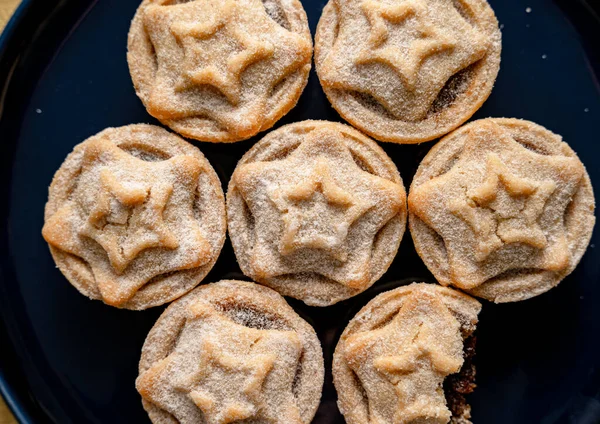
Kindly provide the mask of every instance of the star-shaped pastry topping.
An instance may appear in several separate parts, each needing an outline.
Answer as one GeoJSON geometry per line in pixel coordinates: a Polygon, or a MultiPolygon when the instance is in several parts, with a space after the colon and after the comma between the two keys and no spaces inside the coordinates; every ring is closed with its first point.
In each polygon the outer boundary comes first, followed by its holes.
{"type": "Polygon", "coordinates": [[[392,2],[385,0],[335,0],[340,18],[338,35],[335,43],[324,61],[319,74],[324,85],[330,88],[366,94],[376,100],[394,117],[407,121],[418,121],[425,118],[442,89],[452,76],[484,57],[491,43],[490,39],[464,19],[454,7],[443,2],[424,0],[401,0],[392,2]]]}
{"type": "Polygon", "coordinates": [[[312,172],[307,179],[287,190],[278,189],[269,194],[282,214],[284,228],[279,249],[282,255],[288,255],[304,248],[320,249],[330,252],[334,258],[343,263],[347,260],[347,252],[345,242],[349,227],[361,216],[365,213],[368,207],[349,192],[337,185],[330,172],[330,166],[324,158],[318,158],[312,172]],[[324,218],[328,221],[323,225],[324,218]]]}
{"type": "Polygon", "coordinates": [[[118,273],[122,273],[133,259],[142,251],[154,247],[160,247],[170,249],[176,249],[179,245],[175,236],[168,228],[163,219],[163,213],[173,190],[172,184],[159,184],[152,188],[145,186],[122,184],[110,170],[104,168],[100,173],[100,191],[98,195],[97,202],[90,213],[87,224],[82,230],[82,234],[93,239],[101,245],[106,252],[113,267],[118,273]]]}
{"type": "Polygon", "coordinates": [[[170,412],[182,422],[198,417],[204,418],[192,422],[205,422],[209,424],[226,424],[248,419],[255,419],[264,422],[301,424],[298,406],[293,401],[292,386],[296,368],[303,347],[296,333],[289,331],[251,329],[235,323],[209,305],[199,301],[190,305],[188,318],[176,346],[171,354],[140,375],[135,385],[145,399],[170,412]]]}
{"type": "Polygon", "coordinates": [[[268,15],[261,0],[194,0],[185,3],[173,5],[150,4],[144,11],[144,25],[156,52],[158,68],[147,106],[151,114],[161,119],[175,120],[196,117],[213,120],[219,126],[241,137],[254,134],[260,127],[268,98],[276,85],[300,67],[309,64],[313,48],[306,38],[279,25],[268,15]],[[251,73],[250,68],[257,68],[251,73]]]}
{"type": "Polygon", "coordinates": [[[276,358],[275,354],[260,354],[247,357],[242,360],[233,355],[220,351],[217,342],[208,337],[203,342],[198,362],[202,365],[197,372],[175,383],[175,388],[184,391],[188,391],[191,399],[204,414],[208,422],[212,424],[224,424],[257,416],[261,388],[268,374],[273,368],[276,358]],[[213,385],[204,383],[214,380],[215,375],[220,375],[224,384],[213,385]],[[231,391],[239,393],[241,397],[234,399],[230,398],[231,391]]]}
{"type": "Polygon", "coordinates": [[[467,196],[455,200],[450,203],[450,210],[467,223],[480,239],[476,251],[476,257],[477,261],[483,261],[494,251],[509,243],[525,243],[541,250],[547,246],[547,239],[537,221],[542,214],[547,200],[557,187],[553,181],[543,181],[539,182],[520,177],[511,172],[496,154],[489,154],[487,161],[487,175],[483,183],[479,186],[474,188],[467,196]]]}
{"type": "Polygon", "coordinates": [[[177,86],[177,90],[181,91],[207,84],[217,88],[235,105],[239,104],[241,93],[241,82],[242,72],[253,63],[270,58],[274,53],[274,46],[270,42],[260,39],[256,40],[242,27],[231,25],[240,11],[235,0],[226,0],[221,3],[220,13],[212,20],[191,23],[179,21],[174,22],[171,27],[171,31],[185,50],[185,60],[182,66],[183,70],[183,80],[177,86]],[[221,37],[225,37],[239,46],[241,50],[223,54],[221,37]]]}
{"type": "Polygon", "coordinates": [[[252,251],[251,263],[255,275],[264,279],[286,274],[301,272],[316,272],[347,287],[359,288],[368,282],[372,247],[378,231],[403,209],[403,189],[400,185],[362,170],[355,162],[350,151],[340,139],[340,133],[327,129],[316,129],[303,136],[304,140],[297,149],[284,159],[274,161],[249,163],[238,168],[233,177],[236,185],[255,218],[256,241],[252,251]]]}
{"type": "Polygon", "coordinates": [[[365,0],[361,6],[363,11],[367,17],[371,26],[371,30],[369,38],[369,45],[360,52],[357,58],[357,63],[362,64],[374,62],[380,62],[386,64],[399,73],[407,86],[413,88],[417,82],[419,70],[423,62],[430,56],[453,48],[455,44],[454,40],[436,30],[434,25],[428,23],[426,15],[427,5],[421,0],[411,0],[397,4],[385,4],[377,0],[365,0]],[[403,48],[387,43],[390,36],[389,24],[398,25],[405,23],[408,19],[414,19],[417,23],[416,31],[418,36],[403,48]]]}
{"type": "Polygon", "coordinates": [[[492,122],[486,122],[471,130],[464,148],[457,161],[449,171],[414,188],[409,195],[410,210],[443,238],[448,256],[450,284],[466,289],[471,289],[508,270],[534,268],[558,272],[569,266],[570,256],[563,216],[583,177],[583,167],[576,158],[538,154],[526,148],[513,139],[504,129],[492,122]]]}
{"type": "Polygon", "coordinates": [[[189,156],[177,156],[161,162],[147,162],[130,155],[109,141],[93,139],[86,144],[78,183],[69,201],[51,217],[47,221],[43,229],[43,236],[49,244],[63,251],[82,258],[88,263],[103,299],[106,303],[116,306],[122,305],[134,296],[140,288],[157,275],[197,267],[207,263],[212,253],[212,248],[202,233],[193,211],[194,195],[203,166],[196,158],[189,156]]]}
{"type": "Polygon", "coordinates": [[[349,365],[357,375],[366,391],[369,399],[370,409],[376,416],[374,422],[410,423],[416,420],[428,418],[432,422],[447,423],[451,415],[446,405],[444,396],[439,389],[446,376],[458,372],[463,364],[462,350],[463,344],[459,323],[442,301],[435,295],[423,293],[408,295],[399,312],[389,324],[379,329],[355,334],[347,339],[344,353],[349,365]]]}

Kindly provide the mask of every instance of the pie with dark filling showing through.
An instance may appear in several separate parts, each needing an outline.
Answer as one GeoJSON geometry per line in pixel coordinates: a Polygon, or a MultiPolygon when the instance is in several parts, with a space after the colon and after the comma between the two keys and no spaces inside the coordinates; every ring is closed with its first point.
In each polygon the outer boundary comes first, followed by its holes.
{"type": "Polygon", "coordinates": [[[224,197],[219,179],[209,162],[199,150],[179,137],[159,127],[148,125],[131,125],[124,127],[107,129],[75,146],[53,178],[45,211],[45,221],[42,233],[61,272],[84,295],[116,307],[139,310],[167,303],[179,297],[199,284],[216,262],[225,240],[226,226],[224,197]]]}
{"type": "Polygon", "coordinates": [[[133,20],[129,34],[127,57],[131,76],[138,95],[151,115],[184,136],[202,141],[217,142],[234,142],[246,139],[271,127],[296,104],[307,82],[312,59],[312,41],[305,12],[299,0],[143,0],[133,20]]]}
{"type": "Polygon", "coordinates": [[[310,424],[319,405],[324,375],[323,357],[320,343],[313,328],[294,312],[281,296],[271,289],[252,283],[237,281],[221,281],[200,287],[170,305],[162,315],[150,332],[143,347],[136,387],[142,397],[143,404],[153,424],[215,424],[240,422],[262,424],[310,424]]]}
{"type": "Polygon", "coordinates": [[[553,288],[575,269],[586,250],[595,224],[595,202],[591,182],[584,166],[575,153],[561,137],[529,121],[496,118],[476,121],[451,133],[434,146],[421,163],[412,183],[409,196],[410,230],[417,251],[427,266],[441,284],[454,286],[471,294],[500,303],[524,300],[536,296],[553,288]]]}
{"type": "Polygon", "coordinates": [[[282,294],[300,299],[309,305],[326,306],[356,295],[370,287],[389,267],[396,254],[405,229],[406,211],[405,189],[397,168],[384,151],[373,141],[349,126],[323,121],[306,121],[285,126],[269,134],[251,148],[238,164],[230,181],[227,195],[228,229],[239,265],[247,276],[278,291],[282,294]]]}
{"type": "Polygon", "coordinates": [[[359,311],[345,329],[335,350],[333,362],[333,376],[338,398],[338,406],[348,424],[415,424],[419,423],[438,424],[470,424],[471,410],[465,397],[475,389],[473,360],[475,349],[475,330],[481,308],[480,303],[466,294],[434,284],[414,283],[378,295],[359,311]]]}
{"type": "Polygon", "coordinates": [[[491,93],[500,66],[501,34],[494,12],[485,0],[330,0],[325,7],[318,25],[315,42],[315,60],[318,76],[330,102],[345,120],[377,140],[398,143],[418,143],[431,140],[450,132],[469,119],[481,106],[491,93]]]}

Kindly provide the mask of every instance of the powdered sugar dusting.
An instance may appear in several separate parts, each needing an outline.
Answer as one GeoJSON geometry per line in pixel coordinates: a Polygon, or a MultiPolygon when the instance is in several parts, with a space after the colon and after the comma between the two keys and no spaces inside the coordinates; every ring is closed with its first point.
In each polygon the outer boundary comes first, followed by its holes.
{"type": "Polygon", "coordinates": [[[228,192],[228,208],[229,230],[240,266],[246,275],[283,293],[301,299],[310,304],[325,306],[364,291],[380,276],[392,260],[403,233],[405,216],[405,192],[400,178],[392,162],[375,143],[345,125],[314,121],[307,121],[280,128],[256,144],[240,162],[232,178],[228,192]],[[288,153],[283,159],[281,152],[288,153]]]}
{"type": "Polygon", "coordinates": [[[463,340],[473,333],[481,306],[477,301],[458,292],[435,285],[417,283],[380,294],[366,305],[348,325],[341,337],[334,355],[333,372],[340,410],[349,424],[356,424],[374,421],[391,422],[399,415],[409,421],[424,421],[443,424],[450,422],[452,416],[446,405],[442,384],[447,375],[459,372],[463,363],[463,340]]]}
{"type": "Polygon", "coordinates": [[[320,81],[333,105],[343,117],[362,130],[382,141],[413,143],[430,140],[458,126],[472,114],[489,94],[498,71],[501,46],[501,36],[496,18],[490,8],[460,6],[461,2],[407,1],[398,6],[388,1],[331,0],[325,8],[319,24],[316,39],[317,48],[315,60],[320,81]],[[467,69],[471,70],[459,85],[455,77],[467,69]],[[473,10],[479,11],[475,17],[473,10]]]}
{"type": "Polygon", "coordinates": [[[143,125],[133,125],[116,129],[108,129],[77,146],[57,173],[50,189],[44,232],[59,266],[73,284],[89,297],[101,299],[114,306],[141,309],[170,301],[194,287],[212,267],[221,249],[225,237],[224,201],[219,182],[211,166],[197,149],[160,128],[143,125]]]}
{"type": "Polygon", "coordinates": [[[299,1],[259,0],[204,0],[165,5],[149,0],[145,0],[138,9],[130,30],[128,60],[136,91],[151,114],[183,135],[204,141],[229,142],[242,140],[270,127],[296,103],[307,81],[312,53],[312,44],[306,16],[299,1]]]}
{"type": "Polygon", "coordinates": [[[522,300],[542,293],[552,288],[575,268],[589,242],[594,224],[594,197],[585,168],[574,152],[556,135],[530,122],[511,119],[485,119],[470,124],[443,139],[424,160],[415,177],[409,196],[409,208],[412,215],[411,232],[418,252],[438,281],[445,285],[454,285],[475,295],[499,302],[522,300]]]}
{"type": "Polygon", "coordinates": [[[246,420],[254,422],[310,423],[318,406],[323,379],[323,360],[319,342],[313,329],[296,314],[278,294],[255,284],[236,281],[223,281],[199,288],[171,305],[161,317],[150,333],[142,351],[139,376],[136,385],[144,400],[144,405],[154,423],[181,422],[206,422],[246,420]]]}

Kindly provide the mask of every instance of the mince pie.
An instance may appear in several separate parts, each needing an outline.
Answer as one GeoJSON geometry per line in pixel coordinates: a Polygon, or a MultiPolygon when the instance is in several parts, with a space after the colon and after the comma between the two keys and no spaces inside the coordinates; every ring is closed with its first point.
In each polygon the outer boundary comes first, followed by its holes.
{"type": "Polygon", "coordinates": [[[319,404],[324,376],[324,367],[321,346],[313,328],[295,313],[282,297],[273,290],[251,283],[236,281],[222,281],[198,288],[175,302],[164,312],[150,332],[143,347],[136,387],[142,397],[144,407],[155,424],[199,423],[208,424],[240,423],[273,424],[310,424],[319,404]]]}
{"type": "Polygon", "coordinates": [[[230,182],[227,201],[229,234],[241,269],[247,276],[286,295],[300,299],[310,305],[327,306],[365,291],[387,270],[397,252],[405,228],[406,214],[405,190],[400,176],[393,162],[376,143],[348,126],[324,121],[307,121],[283,127],[269,134],[255,145],[240,161],[230,182]]]}
{"type": "Polygon", "coordinates": [[[333,377],[338,396],[338,405],[348,424],[445,424],[449,423],[462,424],[470,423],[470,408],[464,396],[474,390],[474,367],[472,363],[474,352],[474,332],[481,305],[475,299],[452,289],[424,283],[417,283],[380,294],[368,303],[350,322],[343,333],[334,353],[333,366],[333,377]]]}
{"type": "Polygon", "coordinates": [[[128,63],[136,91],[150,114],[182,135],[203,141],[220,142],[233,142],[245,139],[269,128],[295,105],[307,82],[311,66],[312,44],[307,18],[299,0],[144,0],[133,20],[129,35],[128,50],[128,63]]]}
{"type": "Polygon", "coordinates": [[[595,222],[593,189],[584,166],[570,147],[557,135],[531,122],[513,119],[484,119],[465,126],[442,139],[423,160],[412,183],[409,197],[410,227],[415,246],[422,259],[441,284],[454,286],[477,296],[498,302],[518,301],[538,295],[554,287],[575,268],[587,248],[595,222]]]}
{"type": "Polygon", "coordinates": [[[161,128],[148,125],[132,125],[124,127],[107,129],[76,146],[57,172],[50,186],[43,235],[60,270],[82,294],[120,308],[142,309],[166,303],[186,293],[198,284],[214,265],[224,243],[226,228],[224,198],[219,179],[210,164],[197,148],[161,128]]]}
{"type": "Polygon", "coordinates": [[[378,140],[399,143],[417,143],[434,139],[451,131],[466,121],[479,108],[491,93],[500,66],[501,34],[493,11],[485,0],[330,0],[325,7],[317,29],[315,51],[315,62],[321,83],[334,108],[350,123],[378,140]]]}

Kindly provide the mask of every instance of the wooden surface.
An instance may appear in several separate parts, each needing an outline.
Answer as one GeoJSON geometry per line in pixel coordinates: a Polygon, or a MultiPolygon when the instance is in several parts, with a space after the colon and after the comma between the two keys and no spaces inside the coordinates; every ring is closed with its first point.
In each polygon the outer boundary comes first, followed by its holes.
{"type": "Polygon", "coordinates": [[[16,424],[16,422],[13,417],[12,415],[2,400],[0,400],[0,424],[16,424]]]}
{"type": "Polygon", "coordinates": [[[0,0],[0,28],[3,28],[9,18],[20,1],[21,0],[0,0]]]}
{"type": "MultiPolygon", "coordinates": [[[[14,10],[20,1],[21,0],[0,0],[0,29],[3,29],[6,23],[12,14],[14,10]]],[[[0,424],[16,424],[16,422],[0,396],[0,424]]]]}

